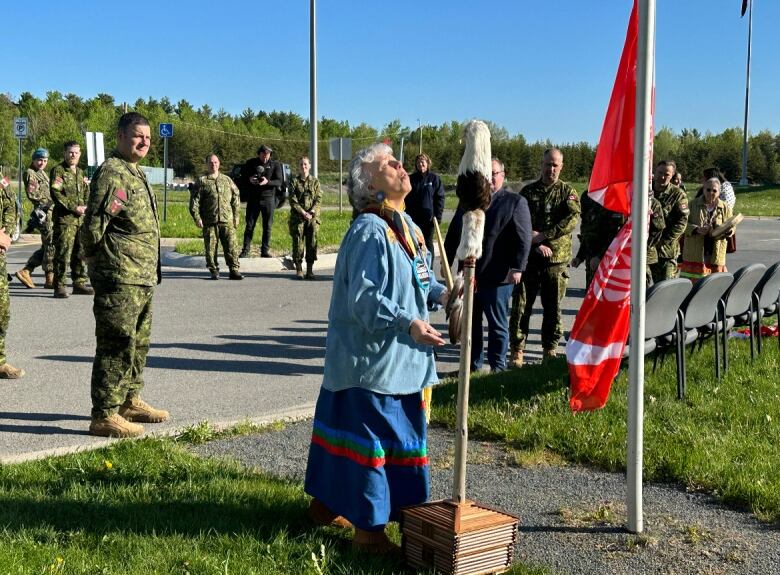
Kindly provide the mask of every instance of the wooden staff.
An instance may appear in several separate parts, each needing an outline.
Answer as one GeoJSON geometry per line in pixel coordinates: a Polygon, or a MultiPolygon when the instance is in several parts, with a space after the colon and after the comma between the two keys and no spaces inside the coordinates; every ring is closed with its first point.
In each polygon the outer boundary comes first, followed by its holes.
{"type": "MultiPolygon", "coordinates": [[[[443,263],[443,267],[445,271],[444,277],[448,290],[452,291],[454,284],[451,271],[444,248],[444,244],[437,219],[434,216],[433,220],[434,226],[440,258],[443,263]]],[[[423,398],[426,408],[426,422],[430,423],[432,400],[432,385],[423,389],[423,398]]]]}
{"type": "Polygon", "coordinates": [[[451,270],[444,247],[444,242],[442,237],[437,219],[434,216],[433,220],[434,228],[436,236],[440,259],[444,270],[444,277],[448,290],[452,291],[454,283],[451,270]]]}
{"type": "Polygon", "coordinates": [[[457,405],[455,458],[452,497],[453,502],[463,504],[466,500],[466,471],[468,428],[468,410],[470,375],[470,360],[472,343],[471,338],[474,289],[474,280],[476,259],[472,257],[463,260],[464,276],[464,295],[463,310],[461,318],[461,343],[457,405]]]}

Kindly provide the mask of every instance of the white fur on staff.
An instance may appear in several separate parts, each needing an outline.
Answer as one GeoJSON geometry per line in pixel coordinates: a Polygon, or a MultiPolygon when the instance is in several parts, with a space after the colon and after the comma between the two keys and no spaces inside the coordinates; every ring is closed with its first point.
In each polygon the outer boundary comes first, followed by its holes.
{"type": "Polygon", "coordinates": [[[477,259],[481,257],[485,217],[484,210],[489,205],[492,164],[490,133],[486,124],[479,120],[471,120],[464,126],[463,135],[465,149],[459,167],[456,193],[459,199],[459,207],[464,211],[462,232],[456,255],[460,261],[472,257],[477,259]]]}

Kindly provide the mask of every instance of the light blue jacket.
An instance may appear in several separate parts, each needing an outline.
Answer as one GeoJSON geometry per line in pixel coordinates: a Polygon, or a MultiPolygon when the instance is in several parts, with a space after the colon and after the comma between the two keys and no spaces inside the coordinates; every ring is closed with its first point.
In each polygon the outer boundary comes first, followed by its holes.
{"type": "MultiPolygon", "coordinates": [[[[436,310],[438,299],[446,288],[435,279],[431,266],[431,253],[426,258],[431,280],[427,290],[416,284],[412,260],[396,239],[386,222],[376,215],[363,213],[355,219],[340,246],[335,269],[327,335],[323,387],[330,391],[359,387],[381,394],[411,394],[438,382],[432,346],[416,344],[408,332],[413,319],[428,320],[428,306],[436,310]]],[[[413,238],[420,232],[407,214],[395,212],[395,218],[404,217],[413,238]]]]}

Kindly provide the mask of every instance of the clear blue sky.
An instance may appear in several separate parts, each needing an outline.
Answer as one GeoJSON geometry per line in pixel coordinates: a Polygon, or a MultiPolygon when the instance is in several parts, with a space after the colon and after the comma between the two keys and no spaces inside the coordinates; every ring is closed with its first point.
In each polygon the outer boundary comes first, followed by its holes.
{"type": "MultiPolygon", "coordinates": [[[[598,139],[624,37],[632,0],[559,0],[553,3],[536,0],[427,0],[386,2],[322,0],[318,1],[318,116],[381,127],[396,118],[405,126],[481,117],[532,140],[549,139],[557,143],[598,139]]],[[[104,91],[120,102],[150,97],[186,101],[237,114],[247,107],[309,114],[309,0],[250,1],[240,0],[175,2],[136,0],[132,3],[43,0],[23,8],[21,1],[3,5],[3,47],[0,53],[1,89],[15,97],[26,90],[41,98],[51,89],[88,98],[104,91]]],[[[740,0],[657,0],[656,127],[689,128],[716,132],[743,124],[747,20],[739,17],[740,0]]],[[[780,17],[780,1],[754,0],[753,63],[751,94],[751,131],[780,129],[780,47],[775,33],[780,17]]]]}

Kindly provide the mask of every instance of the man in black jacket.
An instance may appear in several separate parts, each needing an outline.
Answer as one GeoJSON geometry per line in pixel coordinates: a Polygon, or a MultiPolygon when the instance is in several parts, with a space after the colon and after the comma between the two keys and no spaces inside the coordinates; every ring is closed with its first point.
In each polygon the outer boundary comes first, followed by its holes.
{"type": "Polygon", "coordinates": [[[239,258],[249,257],[254,230],[258,217],[262,215],[262,227],[261,257],[272,257],[269,248],[274,211],[276,206],[276,193],[283,183],[282,165],[271,159],[272,149],[264,144],[257,149],[257,157],[247,161],[241,172],[249,191],[246,207],[245,230],[242,249],[239,258]]]}
{"type": "MultiPolygon", "coordinates": [[[[485,213],[485,223],[482,256],[477,262],[475,271],[476,287],[472,320],[472,339],[471,370],[476,371],[481,369],[483,361],[483,335],[482,318],[484,314],[488,324],[487,358],[491,371],[504,371],[506,367],[506,357],[509,344],[509,304],[514,286],[519,284],[527,263],[531,244],[531,221],[527,200],[504,186],[505,175],[504,166],[496,157],[492,159],[491,202],[485,213]]],[[[445,250],[450,262],[455,256],[462,230],[462,212],[458,209],[450,225],[445,242],[445,250]]]]}
{"type": "Polygon", "coordinates": [[[416,171],[409,176],[412,189],[405,199],[406,211],[422,231],[428,251],[433,254],[433,232],[434,228],[433,219],[441,223],[443,214],[445,198],[445,190],[438,175],[430,171],[430,158],[425,154],[419,154],[415,160],[416,171]]]}

